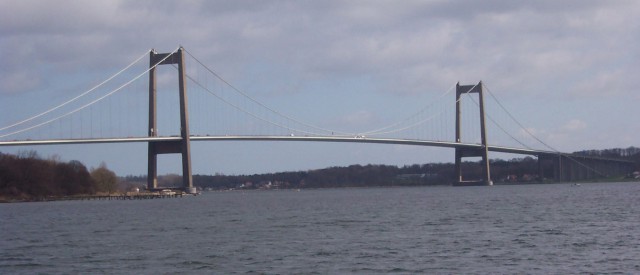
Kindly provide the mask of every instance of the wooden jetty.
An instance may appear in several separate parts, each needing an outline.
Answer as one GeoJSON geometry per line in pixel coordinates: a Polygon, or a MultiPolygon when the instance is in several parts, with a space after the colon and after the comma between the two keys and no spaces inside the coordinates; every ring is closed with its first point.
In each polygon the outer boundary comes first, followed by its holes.
{"type": "Polygon", "coordinates": [[[132,200],[153,199],[176,198],[180,198],[187,194],[179,192],[174,194],[150,193],[123,194],[98,195],[87,195],[71,197],[70,199],[81,200],[132,200]]]}
{"type": "Polygon", "coordinates": [[[135,200],[154,199],[177,198],[182,198],[183,196],[198,195],[198,193],[189,194],[183,191],[177,190],[164,189],[162,190],[148,192],[150,191],[140,192],[137,191],[133,192],[120,193],[112,194],[106,194],[84,195],[67,197],[64,199],[75,200],[135,200]]]}

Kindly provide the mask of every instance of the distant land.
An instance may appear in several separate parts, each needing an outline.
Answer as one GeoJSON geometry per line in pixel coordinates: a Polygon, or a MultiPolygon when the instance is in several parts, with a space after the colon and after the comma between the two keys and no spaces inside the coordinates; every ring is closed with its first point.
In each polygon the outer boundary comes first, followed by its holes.
{"type": "MultiPolygon", "coordinates": [[[[454,174],[454,163],[427,163],[401,166],[373,164],[342,167],[333,167],[304,171],[286,172],[246,175],[193,175],[194,185],[201,190],[272,189],[326,188],[347,187],[402,186],[450,185],[454,174]]],[[[80,161],[61,162],[57,159],[41,159],[36,152],[32,151],[18,155],[0,154],[0,201],[27,201],[76,195],[90,195],[102,193],[122,193],[146,186],[146,176],[134,176],[118,177],[103,164],[97,168],[88,170],[80,161]]],[[[509,159],[491,159],[491,176],[495,184],[507,184],[549,182],[549,180],[539,178],[537,160],[531,157],[509,159]]],[[[631,147],[600,150],[586,150],[574,154],[625,159],[635,162],[635,171],[640,171],[640,148],[631,147]]],[[[159,185],[164,187],[181,186],[181,176],[169,174],[159,177],[159,185]]],[[[481,172],[476,162],[464,162],[466,176],[479,178],[481,172]]],[[[627,174],[626,180],[640,179],[640,172],[627,174]]],[[[622,178],[610,180],[625,180],[622,178]]],[[[551,174],[551,170],[544,173],[551,174]]]]}
{"type": "MultiPolygon", "coordinates": [[[[429,163],[402,166],[402,167],[387,165],[372,164],[364,165],[353,165],[346,167],[332,167],[314,170],[246,175],[193,175],[194,186],[207,190],[252,189],[321,188],[348,187],[395,186],[450,185],[454,174],[454,163],[429,163]]],[[[491,176],[496,184],[547,182],[550,180],[539,178],[537,160],[531,157],[509,159],[491,159],[491,176]]],[[[640,148],[634,147],[599,150],[588,150],[576,152],[574,154],[593,156],[628,159],[636,163],[635,171],[640,171],[640,148]]],[[[469,172],[464,175],[470,178],[480,178],[481,171],[475,162],[463,162],[464,169],[469,172]]],[[[167,175],[159,178],[161,186],[179,186],[181,178],[177,175],[167,175]]],[[[133,183],[142,184],[146,181],[146,176],[127,176],[122,181],[133,183]]],[[[638,175],[628,174],[628,180],[638,175]]],[[[553,171],[545,171],[545,175],[550,175],[553,171]]]]}

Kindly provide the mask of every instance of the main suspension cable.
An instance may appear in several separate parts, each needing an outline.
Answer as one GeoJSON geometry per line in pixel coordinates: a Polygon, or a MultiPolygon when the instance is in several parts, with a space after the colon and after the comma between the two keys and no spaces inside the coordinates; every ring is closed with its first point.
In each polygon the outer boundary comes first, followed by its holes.
{"type": "Polygon", "coordinates": [[[39,114],[23,120],[15,123],[11,125],[0,128],[0,132],[1,131],[17,126],[35,119],[45,115],[58,109],[68,104],[73,102],[82,97],[90,93],[116,77],[137,63],[148,54],[152,50],[149,50],[143,54],[138,58],[127,66],[118,72],[107,79],[81,94],[69,100],[46,111],[39,114]]]}
{"type": "MultiPolygon", "coordinates": [[[[206,87],[187,73],[185,73],[186,76],[197,85],[209,93],[223,102],[236,109],[252,117],[262,121],[278,127],[286,129],[292,132],[298,132],[313,135],[320,135],[320,134],[313,132],[306,131],[293,128],[265,119],[253,113],[246,110],[239,106],[228,101],[206,87]]],[[[175,69],[175,64],[174,67],[175,69]]]]}
{"type": "Polygon", "coordinates": [[[585,168],[590,170],[600,175],[604,177],[608,176],[594,168],[590,167],[576,159],[569,154],[563,153],[551,146],[544,142],[532,133],[517,120],[501,103],[493,94],[487,86],[483,84],[483,87],[487,89],[488,93],[509,116],[512,120],[518,124],[524,131],[536,140],[542,144],[555,153],[562,155],[566,157],[570,160],[585,168]]]}
{"type": "Polygon", "coordinates": [[[503,105],[491,91],[487,86],[483,84],[483,87],[486,88],[486,89],[488,93],[496,102],[507,114],[516,124],[530,136],[548,148],[555,152],[560,152],[554,148],[546,143],[544,142],[532,133],[517,120],[503,105]]]}
{"type": "Polygon", "coordinates": [[[119,91],[130,84],[138,79],[156,67],[163,62],[169,57],[180,49],[179,46],[178,48],[166,56],[161,60],[134,78],[103,96],[96,99],[65,114],[61,115],[57,117],[41,123],[21,130],[15,131],[11,133],[0,135],[0,138],[2,138],[24,132],[47,124],[57,120],[75,113],[87,107],[92,105],[101,100],[119,91]]]}
{"type": "MultiPolygon", "coordinates": [[[[443,110],[438,113],[427,118],[405,127],[384,132],[377,132],[373,134],[375,135],[379,135],[393,133],[397,133],[424,123],[429,121],[435,117],[439,116],[440,115],[446,111],[444,110],[443,110]]],[[[475,85],[464,93],[462,94],[466,95],[470,93],[478,84],[475,84],[475,85]]],[[[454,102],[457,103],[460,101],[462,97],[460,97],[454,102]]]]}
{"type": "MultiPolygon", "coordinates": [[[[403,129],[397,131],[393,131],[383,132],[383,131],[401,124],[417,116],[421,113],[430,108],[437,102],[451,92],[455,86],[454,83],[447,91],[442,94],[434,101],[422,109],[410,116],[402,120],[396,122],[384,127],[377,129],[363,132],[359,135],[378,135],[396,132],[404,130],[403,129]]],[[[430,120],[434,117],[442,113],[441,111],[437,115],[430,117],[426,120],[417,123],[414,126],[425,122],[430,120]]]]}
{"type": "MultiPolygon", "coordinates": [[[[492,122],[502,131],[506,134],[512,139],[521,145],[528,149],[533,149],[528,146],[520,141],[503,128],[497,121],[492,118],[490,114],[485,113],[486,117],[492,122]]],[[[480,107],[479,103],[472,97],[468,95],[468,96],[476,105],[476,106],[480,107]]]]}
{"type": "Polygon", "coordinates": [[[328,129],[309,124],[298,120],[289,116],[283,114],[263,104],[234,86],[227,81],[208,67],[204,64],[187,50],[184,51],[210,73],[220,80],[235,91],[253,102],[274,113],[287,119],[302,125],[318,130],[329,133],[337,133],[343,135],[353,135],[353,133],[349,133],[338,131],[328,129]]]}

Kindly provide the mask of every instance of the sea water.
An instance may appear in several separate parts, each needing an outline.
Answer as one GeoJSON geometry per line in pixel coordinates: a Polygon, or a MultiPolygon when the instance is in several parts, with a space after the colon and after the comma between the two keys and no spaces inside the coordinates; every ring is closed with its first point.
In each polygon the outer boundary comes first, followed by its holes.
{"type": "Polygon", "coordinates": [[[640,183],[622,183],[546,184],[482,187],[447,187],[360,188],[214,192],[180,198],[124,201],[64,201],[0,204],[0,274],[63,274],[116,273],[157,274],[189,273],[216,274],[250,273],[273,274],[472,273],[535,273],[539,274],[598,273],[640,273],[640,183]]]}

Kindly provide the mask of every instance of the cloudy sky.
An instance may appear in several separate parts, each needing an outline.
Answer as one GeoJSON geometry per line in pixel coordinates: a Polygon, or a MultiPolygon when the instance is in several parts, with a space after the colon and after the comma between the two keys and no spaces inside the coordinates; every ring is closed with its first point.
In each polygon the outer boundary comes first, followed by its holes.
{"type": "MultiPolygon", "coordinates": [[[[0,127],[37,113],[78,94],[122,68],[150,48],[166,53],[180,45],[247,94],[287,114],[313,124],[342,129],[349,128],[368,129],[401,119],[411,110],[418,110],[457,82],[472,84],[482,80],[530,132],[560,151],[639,146],[640,58],[640,1],[336,1],[55,1],[1,0],[0,5],[0,49],[3,61],[0,71],[0,127]]],[[[237,174],[309,169],[352,164],[405,164],[453,161],[453,150],[447,149],[353,144],[229,142],[194,145],[194,173],[210,174],[214,173],[237,174]]],[[[103,160],[120,175],[146,173],[146,146],[138,144],[101,145],[0,148],[0,152],[13,153],[22,150],[36,150],[44,157],[57,154],[64,160],[78,159],[95,168],[103,160]]],[[[168,156],[163,172],[177,172],[181,166],[168,156]]]]}

